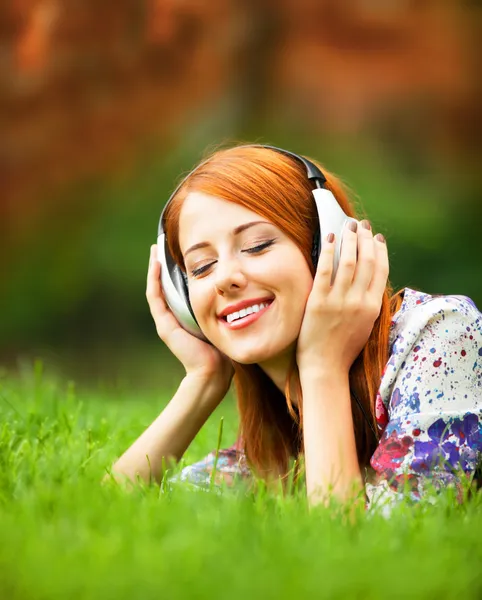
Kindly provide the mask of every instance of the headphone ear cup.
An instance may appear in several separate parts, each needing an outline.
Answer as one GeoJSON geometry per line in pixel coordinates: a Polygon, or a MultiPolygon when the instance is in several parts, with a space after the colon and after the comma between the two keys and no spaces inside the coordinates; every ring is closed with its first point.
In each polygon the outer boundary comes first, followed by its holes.
{"type": "Polygon", "coordinates": [[[313,238],[312,251],[311,253],[312,257],[312,261],[315,271],[316,271],[317,266],[321,249],[320,238],[320,234],[319,221],[317,227],[314,233],[313,238]]]}
{"type": "Polygon", "coordinates": [[[189,299],[187,276],[174,261],[169,252],[165,238],[165,234],[161,234],[158,238],[158,259],[161,264],[161,284],[165,299],[167,304],[181,326],[187,331],[200,339],[207,341],[196,321],[189,299]]]}
{"type": "Polygon", "coordinates": [[[184,288],[186,296],[186,300],[192,312],[192,308],[190,304],[188,288],[188,279],[186,273],[180,269],[178,270],[180,270],[183,281],[184,288]]]}
{"type": "MultiPolygon", "coordinates": [[[[318,247],[316,260],[318,261],[324,239],[330,233],[335,234],[335,249],[333,262],[332,285],[335,278],[340,258],[343,233],[346,225],[351,221],[358,222],[357,220],[346,215],[333,194],[330,190],[323,188],[317,188],[312,191],[317,209],[319,222],[318,235],[318,247]]],[[[315,248],[313,248],[313,253],[315,252],[315,248]]]]}
{"type": "Polygon", "coordinates": [[[187,275],[184,272],[176,263],[172,269],[171,273],[171,277],[175,284],[177,290],[188,310],[192,315],[192,309],[189,298],[188,285],[187,275]]]}

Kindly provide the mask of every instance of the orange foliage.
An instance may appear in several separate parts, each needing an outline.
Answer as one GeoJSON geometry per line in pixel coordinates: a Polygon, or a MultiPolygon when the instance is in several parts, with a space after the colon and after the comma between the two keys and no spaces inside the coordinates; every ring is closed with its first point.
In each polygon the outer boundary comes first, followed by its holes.
{"type": "Polygon", "coordinates": [[[68,183],[117,168],[135,155],[142,141],[151,137],[161,147],[178,135],[190,114],[201,107],[214,106],[228,92],[237,97],[240,120],[280,111],[309,120],[312,131],[359,132],[394,109],[428,97],[430,110],[424,123],[435,152],[448,145],[461,155],[474,156],[470,143],[477,135],[479,98],[473,49],[470,45],[476,31],[469,26],[469,13],[455,2],[422,1],[394,3],[353,3],[349,11],[337,0],[287,0],[238,3],[221,0],[133,0],[65,2],[58,0],[14,0],[0,5],[0,34],[8,57],[0,63],[0,123],[5,165],[0,175],[2,182],[1,220],[11,227],[20,227],[26,216],[25,203],[33,207],[36,200],[68,183]]]}

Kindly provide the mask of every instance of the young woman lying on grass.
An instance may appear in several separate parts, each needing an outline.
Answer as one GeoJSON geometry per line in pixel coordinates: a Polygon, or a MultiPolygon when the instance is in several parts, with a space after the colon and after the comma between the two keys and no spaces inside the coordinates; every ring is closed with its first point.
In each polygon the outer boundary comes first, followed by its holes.
{"type": "MultiPolygon", "coordinates": [[[[182,328],[167,305],[161,285],[157,246],[152,246],[146,295],[159,336],[185,367],[186,374],[169,405],[113,466],[113,474],[161,480],[164,458],[180,459],[210,414],[225,397],[234,375],[240,423],[238,440],[232,447],[220,451],[216,472],[230,484],[235,473],[248,481],[254,473],[269,483],[287,479],[290,459],[303,457],[309,504],[327,501],[330,494],[342,502],[354,500],[363,490],[395,501],[408,489],[412,498],[419,498],[428,483],[436,487],[473,476],[482,451],[482,316],[470,298],[461,295],[435,296],[405,287],[394,295],[388,280],[389,264],[386,242],[381,234],[374,235],[367,219],[343,229],[341,256],[333,283],[335,241],[331,235],[323,236],[316,270],[312,255],[314,231],[320,227],[312,192],[314,185],[301,161],[264,146],[236,146],[215,152],[182,182],[165,211],[164,224],[170,255],[187,276],[189,300],[196,320],[208,343],[182,328]],[[251,314],[238,313],[249,306],[251,314]]],[[[179,478],[202,485],[210,481],[215,451],[203,460],[182,470],[179,478]]],[[[314,161],[328,179],[323,187],[330,190],[347,216],[356,218],[354,207],[341,183],[314,161]]]]}

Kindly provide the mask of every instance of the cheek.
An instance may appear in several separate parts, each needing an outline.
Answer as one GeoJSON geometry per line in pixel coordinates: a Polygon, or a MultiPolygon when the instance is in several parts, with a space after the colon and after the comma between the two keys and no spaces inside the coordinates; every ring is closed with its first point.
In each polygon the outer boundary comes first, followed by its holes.
{"type": "Polygon", "coordinates": [[[208,289],[207,289],[199,282],[189,285],[189,298],[196,320],[201,324],[206,317],[208,312],[212,306],[212,299],[208,289]]]}
{"type": "Polygon", "coordinates": [[[305,306],[313,285],[313,279],[307,266],[304,264],[293,264],[287,271],[286,267],[282,270],[278,268],[278,279],[280,292],[292,301],[297,308],[300,305],[305,306]]]}
{"type": "Polygon", "coordinates": [[[286,283],[285,288],[286,292],[283,304],[283,311],[285,315],[287,323],[289,324],[291,333],[295,332],[297,336],[299,332],[303,319],[307,302],[313,286],[313,279],[307,267],[303,268],[297,269],[286,283]]]}
{"type": "Polygon", "coordinates": [[[313,282],[309,269],[304,263],[291,261],[291,263],[279,261],[271,270],[269,275],[270,287],[276,295],[278,304],[277,314],[278,324],[281,328],[277,330],[276,336],[295,338],[299,333],[304,314],[307,301],[312,288],[313,282]]]}

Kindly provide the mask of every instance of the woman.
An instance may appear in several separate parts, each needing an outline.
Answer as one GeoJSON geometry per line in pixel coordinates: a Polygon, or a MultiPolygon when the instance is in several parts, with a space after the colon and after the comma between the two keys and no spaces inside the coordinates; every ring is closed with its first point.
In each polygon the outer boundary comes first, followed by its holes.
{"type": "MultiPolygon", "coordinates": [[[[152,247],[146,294],[158,334],[186,369],[186,376],[166,409],[113,466],[113,471],[131,478],[161,479],[165,458],[179,460],[209,415],[224,398],[234,375],[240,421],[239,442],[221,453],[216,469],[230,481],[234,472],[248,479],[253,472],[270,483],[287,477],[290,459],[303,456],[309,504],[328,501],[330,494],[344,502],[352,499],[364,489],[371,472],[375,482],[366,488],[372,498],[375,491],[396,499],[408,485],[414,497],[419,497],[427,481],[438,483],[459,482],[460,474],[473,475],[482,450],[480,411],[482,406],[482,316],[467,296],[432,296],[407,288],[393,294],[388,280],[389,264],[386,242],[381,234],[373,235],[368,220],[346,226],[338,268],[334,273],[335,240],[332,233],[323,238],[316,269],[312,254],[314,233],[319,226],[312,192],[313,186],[301,162],[269,147],[238,146],[215,152],[183,181],[167,205],[164,217],[169,253],[187,277],[188,299],[205,341],[182,328],[166,304],[162,291],[156,245],[152,247]]],[[[324,171],[326,185],[348,217],[357,216],[340,181],[324,171]]],[[[199,483],[210,480],[213,452],[205,460],[184,469],[180,477],[199,483]]]]}

